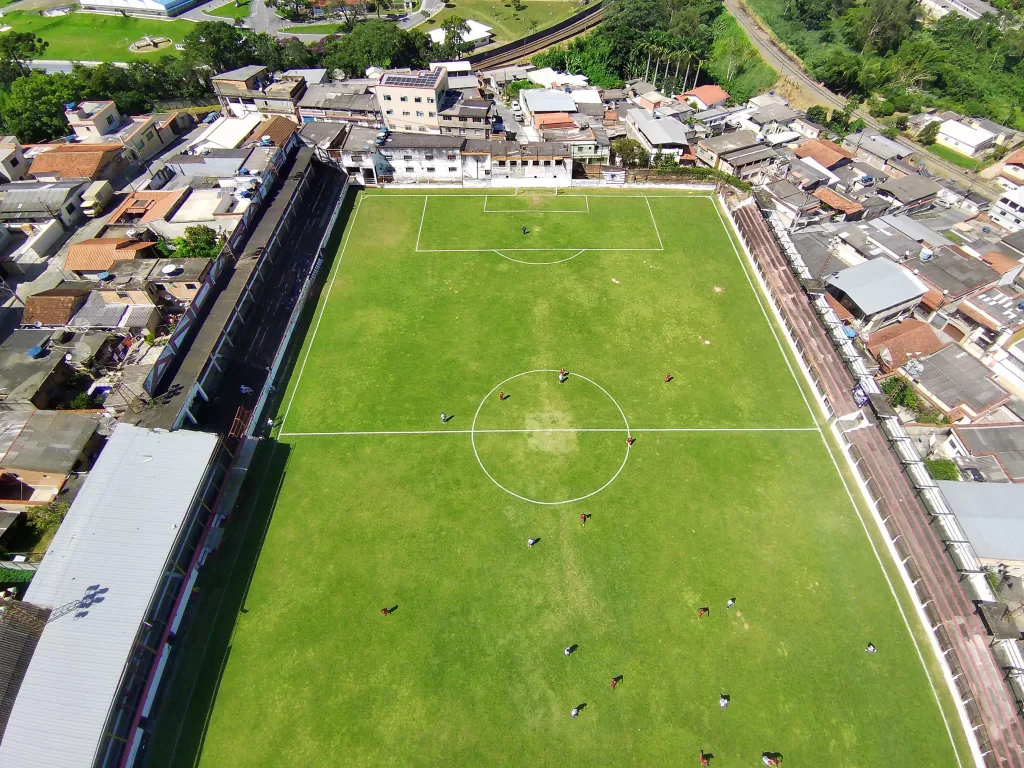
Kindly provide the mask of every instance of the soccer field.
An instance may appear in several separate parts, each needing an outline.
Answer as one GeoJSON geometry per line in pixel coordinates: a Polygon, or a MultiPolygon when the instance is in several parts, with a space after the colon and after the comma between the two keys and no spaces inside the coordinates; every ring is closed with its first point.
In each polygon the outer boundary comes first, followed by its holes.
{"type": "MultiPolygon", "coordinates": [[[[615,194],[359,193],[283,400],[277,450],[284,460],[283,478],[265,484],[263,502],[275,505],[204,729],[198,764],[217,768],[269,766],[697,766],[699,749],[714,755],[711,766],[755,766],[765,752],[782,754],[785,766],[954,766],[972,763],[942,681],[933,686],[892,587],[716,205],[710,197],[622,190],[615,194]]],[[[168,762],[191,765],[194,756],[180,752],[168,762]]]]}

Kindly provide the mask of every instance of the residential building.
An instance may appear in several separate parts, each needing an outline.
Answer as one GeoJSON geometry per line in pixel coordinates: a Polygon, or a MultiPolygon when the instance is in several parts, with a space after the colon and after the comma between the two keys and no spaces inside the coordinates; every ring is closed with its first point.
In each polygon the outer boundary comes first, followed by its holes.
{"type": "Polygon", "coordinates": [[[448,89],[447,72],[443,66],[435,70],[422,70],[404,73],[385,72],[377,86],[373,87],[385,124],[391,131],[441,134],[441,122],[438,116],[438,110],[448,89]]]}
{"type": "Polygon", "coordinates": [[[317,120],[304,122],[299,135],[303,143],[314,148],[317,158],[324,162],[341,162],[341,149],[349,127],[344,124],[337,122],[322,122],[317,120]]]}
{"type": "Polygon", "coordinates": [[[748,121],[753,124],[762,136],[790,131],[791,124],[799,117],[799,113],[783,103],[772,103],[759,107],[747,117],[748,121]]]}
{"type": "Polygon", "coordinates": [[[700,139],[697,143],[695,154],[699,163],[707,167],[718,168],[721,156],[727,153],[754,147],[759,144],[758,135],[751,131],[737,131],[732,133],[728,133],[717,136],[700,139]]]}
{"type": "Polygon", "coordinates": [[[64,268],[86,279],[95,279],[109,271],[115,262],[126,259],[151,257],[155,253],[154,248],[156,241],[141,241],[128,238],[90,238],[77,242],[70,246],[64,268]]]}
{"type": "Polygon", "coordinates": [[[940,126],[936,139],[936,143],[967,157],[975,157],[980,153],[994,146],[996,142],[996,135],[982,128],[975,128],[954,120],[945,120],[940,126]]]}
{"type": "MultiPolygon", "coordinates": [[[[1024,513],[1024,486],[1017,484],[977,482],[937,481],[940,491],[983,566],[1017,578],[1024,577],[1024,513]]],[[[1001,603],[991,604],[1000,614],[1008,609],[1001,603]]]]}
{"type": "Polygon", "coordinates": [[[484,82],[491,91],[495,93],[500,93],[504,90],[506,86],[513,82],[527,80],[529,72],[535,68],[531,65],[522,66],[516,65],[505,67],[485,71],[481,73],[484,82]]]}
{"type": "Polygon", "coordinates": [[[300,122],[298,105],[306,91],[305,78],[285,79],[275,82],[270,77],[265,66],[251,65],[216,75],[210,79],[222,110],[237,117],[257,113],[265,117],[279,115],[300,122]]]}
{"type": "Polygon", "coordinates": [[[287,144],[292,135],[299,131],[300,125],[289,119],[276,115],[265,119],[256,126],[243,142],[244,147],[256,145],[281,147],[287,144]]]}
{"type": "Polygon", "coordinates": [[[1015,151],[1008,155],[1004,160],[1003,168],[996,180],[1005,190],[1012,191],[1024,186],[1024,148],[1015,151]]]}
{"type": "Polygon", "coordinates": [[[692,164],[694,157],[690,150],[690,140],[693,132],[686,124],[672,118],[659,117],[643,109],[636,108],[627,110],[626,123],[633,128],[636,138],[652,157],[657,154],[672,157],[681,163],[685,160],[692,164]]]}
{"type": "Polygon", "coordinates": [[[915,367],[902,369],[913,381],[916,389],[952,423],[977,421],[1010,400],[1010,395],[996,383],[996,375],[965,350],[955,345],[950,345],[930,355],[918,359],[915,367]]]}
{"type": "Polygon", "coordinates": [[[984,482],[1024,483],[1024,423],[954,425],[946,441],[935,451],[941,456],[952,459],[966,476],[977,476],[969,470],[976,470],[984,482]]]}
{"type": "Polygon", "coordinates": [[[532,123],[537,115],[553,113],[560,113],[573,114],[577,112],[577,105],[571,94],[559,90],[532,89],[521,91],[519,100],[526,120],[532,123]]]}
{"type": "Polygon", "coordinates": [[[448,91],[438,110],[440,120],[441,132],[470,138],[485,139],[490,138],[492,114],[494,110],[493,102],[480,98],[465,98],[456,91],[448,91]]]}
{"type": "MultiPolygon", "coordinates": [[[[785,179],[770,182],[766,188],[769,198],[773,202],[772,206],[787,229],[804,226],[821,219],[821,204],[818,199],[807,193],[785,179]]],[[[759,190],[755,190],[756,196],[759,190]]]]}
{"type": "Polygon", "coordinates": [[[23,221],[6,224],[0,223],[0,263],[8,275],[16,275],[31,281],[45,270],[48,259],[58,251],[66,233],[61,222],[55,219],[50,219],[42,223],[23,221]]]}
{"type": "Polygon", "coordinates": [[[934,202],[941,187],[932,179],[918,175],[909,175],[902,177],[890,177],[881,182],[877,186],[878,195],[890,201],[895,210],[907,211],[928,206],[934,202]]]}
{"type": "Polygon", "coordinates": [[[11,693],[14,702],[0,745],[0,763],[10,767],[35,763],[52,768],[129,764],[138,750],[170,649],[168,645],[188,606],[199,567],[193,559],[201,546],[224,474],[217,435],[189,430],[150,430],[123,423],[117,425],[78,493],[25,594],[25,604],[53,611],[74,604],[76,615],[45,623],[26,670],[11,693]]]}
{"type": "MultiPolygon", "coordinates": [[[[466,139],[455,136],[433,135],[422,136],[417,134],[393,133],[379,150],[369,149],[373,154],[379,180],[399,182],[453,182],[462,180],[461,150],[466,139]]],[[[351,162],[353,167],[361,167],[363,150],[346,155],[350,145],[347,141],[343,153],[343,162],[348,166],[351,162]]],[[[353,129],[349,137],[358,141],[357,129],[353,129]]]]}
{"type": "Polygon", "coordinates": [[[130,162],[124,147],[119,145],[102,146],[65,144],[34,154],[31,158],[31,164],[28,170],[30,175],[39,181],[86,180],[112,180],[130,166],[130,162]]]}
{"type": "Polygon", "coordinates": [[[64,115],[82,147],[115,145],[124,148],[126,155],[135,162],[147,160],[152,157],[176,137],[175,127],[181,122],[177,113],[131,117],[122,116],[113,101],[86,101],[68,106],[64,115]]]}
{"type": "Polygon", "coordinates": [[[957,245],[947,245],[933,251],[923,249],[918,256],[903,261],[905,267],[913,271],[928,287],[928,292],[922,300],[922,307],[933,313],[944,308],[949,310],[956,306],[963,298],[977,291],[982,291],[994,286],[1000,281],[1000,274],[983,261],[972,256],[957,245]]]}
{"type": "Polygon", "coordinates": [[[731,95],[718,85],[708,84],[686,91],[675,98],[689,104],[699,111],[724,106],[731,95]]]}
{"type": "Polygon", "coordinates": [[[912,359],[928,356],[941,349],[948,344],[940,339],[930,325],[915,318],[908,318],[896,323],[889,325],[869,334],[864,340],[866,349],[878,363],[882,372],[892,372],[904,366],[912,359]]]}
{"type": "Polygon", "coordinates": [[[68,229],[82,218],[82,195],[88,183],[80,180],[76,181],[42,182],[38,181],[19,181],[0,187],[0,222],[12,223],[18,222],[44,223],[53,219],[58,220],[63,228],[68,229]]]}
{"type": "Polygon", "coordinates": [[[28,167],[22,146],[15,136],[0,136],[0,184],[7,182],[24,179],[28,172],[28,167]]]}
{"type": "Polygon", "coordinates": [[[371,90],[374,81],[346,81],[315,84],[307,84],[306,90],[298,104],[299,115],[302,122],[307,124],[311,121],[360,125],[368,127],[380,127],[383,123],[382,115],[376,95],[371,90]]]}
{"type": "Polygon", "coordinates": [[[556,71],[549,67],[543,68],[530,68],[526,75],[527,79],[536,84],[541,85],[544,89],[585,88],[589,85],[587,76],[580,74],[572,74],[556,71]]]}
{"type": "Polygon", "coordinates": [[[854,322],[862,333],[867,333],[909,317],[927,291],[927,287],[907,269],[887,259],[879,258],[846,269],[826,279],[826,290],[853,315],[854,322]]]}
{"type": "Polygon", "coordinates": [[[779,159],[778,153],[769,146],[759,145],[723,153],[719,157],[718,168],[724,172],[745,181],[753,183],[760,183],[775,167],[779,159]]]}
{"type": "Polygon", "coordinates": [[[830,170],[849,164],[855,156],[853,152],[821,138],[807,140],[795,148],[794,152],[799,159],[812,159],[823,167],[830,170]]]}
{"type": "Polygon", "coordinates": [[[574,127],[563,129],[544,129],[539,132],[542,140],[548,143],[556,143],[563,144],[569,147],[573,161],[585,165],[599,164],[605,165],[609,162],[610,154],[610,140],[604,129],[597,126],[585,128],[574,127]]]}
{"type": "Polygon", "coordinates": [[[975,20],[987,13],[996,13],[995,8],[982,0],[921,0],[921,6],[925,13],[932,18],[937,19],[949,13],[955,13],[968,19],[975,20]]]}
{"type": "Polygon", "coordinates": [[[843,147],[854,152],[857,159],[876,169],[883,171],[892,170],[892,161],[904,161],[913,156],[913,150],[874,131],[867,130],[849,135],[843,141],[843,147]]]}
{"type": "Polygon", "coordinates": [[[559,184],[568,184],[572,177],[572,151],[566,144],[547,142],[523,145],[509,141],[491,141],[490,146],[491,180],[510,182],[520,179],[544,179],[559,184]]]}
{"type": "Polygon", "coordinates": [[[139,335],[147,332],[155,334],[161,323],[161,315],[147,293],[128,290],[116,290],[112,291],[92,291],[84,304],[69,321],[68,327],[79,331],[94,330],[118,331],[132,335],[139,335]]]}
{"type": "Polygon", "coordinates": [[[1013,190],[1008,190],[1001,195],[989,210],[989,216],[993,221],[1012,233],[1020,231],[1024,226],[1024,186],[1013,190]]]}
{"type": "Polygon", "coordinates": [[[67,363],[63,354],[52,348],[51,339],[53,332],[48,330],[24,329],[12,332],[0,344],[0,403],[7,405],[30,405],[40,409],[48,409],[58,404],[67,384],[74,377],[74,371],[67,363]]]}
{"type": "Polygon", "coordinates": [[[861,203],[842,194],[838,190],[823,186],[816,189],[811,193],[825,206],[825,209],[833,212],[832,219],[836,221],[855,221],[862,218],[864,207],[861,203]]]}
{"type": "Polygon", "coordinates": [[[805,115],[801,115],[793,120],[790,124],[791,129],[810,139],[818,139],[828,132],[827,128],[808,119],[805,115]]]}
{"type": "MultiPolygon", "coordinates": [[[[101,419],[100,414],[63,410],[33,410],[17,431],[5,453],[0,454],[0,473],[5,479],[5,497],[12,499],[12,486],[16,487],[18,494],[15,498],[44,504],[55,499],[73,472],[88,471],[104,442],[97,432],[101,419]]],[[[0,412],[0,423],[8,415],[0,412]]]]}
{"type": "MultiPolygon", "coordinates": [[[[468,30],[462,36],[463,42],[476,48],[487,46],[493,42],[494,37],[492,28],[473,19],[465,19],[468,30]]],[[[439,27],[431,30],[427,33],[432,45],[437,46],[444,45],[447,33],[445,29],[439,27]]]]}
{"type": "Polygon", "coordinates": [[[84,305],[90,291],[89,286],[84,284],[79,286],[59,287],[40,292],[30,296],[25,301],[25,307],[21,322],[25,326],[56,328],[65,327],[76,312],[84,305]]]}

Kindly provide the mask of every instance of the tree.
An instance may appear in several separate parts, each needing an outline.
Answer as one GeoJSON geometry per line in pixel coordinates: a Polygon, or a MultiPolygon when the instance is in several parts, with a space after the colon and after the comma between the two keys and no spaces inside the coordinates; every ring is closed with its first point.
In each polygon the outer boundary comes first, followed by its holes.
{"type": "Polygon", "coordinates": [[[860,89],[859,75],[862,65],[862,58],[854,53],[837,46],[830,46],[824,48],[809,61],[809,68],[815,78],[825,83],[830,89],[841,92],[852,92],[860,89]]]}
{"type": "Polygon", "coordinates": [[[826,108],[819,105],[815,105],[808,108],[806,112],[807,118],[811,121],[820,125],[824,125],[827,121],[828,114],[826,108]]]}
{"type": "Polygon", "coordinates": [[[939,129],[941,125],[941,121],[933,120],[926,125],[916,136],[918,142],[927,146],[934,144],[936,140],[939,129]]]}
{"type": "Polygon", "coordinates": [[[194,65],[205,65],[215,73],[219,73],[259,62],[245,32],[223,22],[213,22],[203,21],[195,24],[192,30],[183,39],[184,57],[194,65]]]}
{"type": "Polygon", "coordinates": [[[649,161],[649,155],[637,140],[625,138],[621,138],[611,142],[611,151],[621,160],[623,167],[636,167],[640,165],[646,166],[649,161]]]}
{"type": "Polygon", "coordinates": [[[893,124],[885,126],[881,132],[884,137],[891,139],[894,139],[898,137],[899,133],[899,129],[893,124]]]}
{"type": "Polygon", "coordinates": [[[48,45],[43,39],[26,32],[12,32],[0,34],[0,87],[8,87],[16,78],[28,75],[30,71],[26,62],[42,57],[48,45]]]}
{"type": "Polygon", "coordinates": [[[67,134],[67,124],[64,114],[65,104],[77,100],[77,93],[72,78],[66,74],[47,75],[41,72],[34,72],[28,76],[16,79],[7,90],[0,90],[0,120],[5,134],[13,134],[26,144],[49,140],[67,134]]]}
{"type": "Polygon", "coordinates": [[[465,36],[469,34],[470,28],[466,20],[459,16],[454,15],[447,18],[442,22],[440,27],[445,33],[443,43],[437,46],[435,51],[436,55],[445,60],[459,60],[473,49],[473,44],[465,42],[465,36]]]}
{"type": "Polygon", "coordinates": [[[204,225],[196,225],[186,227],[183,235],[174,239],[175,252],[175,258],[204,258],[211,259],[217,256],[222,246],[223,238],[213,229],[204,225]]]}
{"type": "Polygon", "coordinates": [[[862,54],[872,51],[884,55],[899,48],[920,25],[920,6],[917,0],[869,0],[864,4],[853,7],[843,16],[843,25],[844,35],[849,43],[860,50],[862,54]]]}
{"type": "Polygon", "coordinates": [[[26,513],[27,523],[32,529],[40,533],[59,525],[63,520],[71,506],[67,503],[52,501],[47,504],[29,507],[26,513]]]}
{"type": "Polygon", "coordinates": [[[426,66],[428,38],[417,30],[402,31],[395,23],[371,19],[356,25],[351,34],[345,36],[330,38],[324,46],[323,66],[330,69],[339,69],[351,76],[361,76],[367,67],[374,66],[389,68],[409,67],[414,68],[426,66]]]}

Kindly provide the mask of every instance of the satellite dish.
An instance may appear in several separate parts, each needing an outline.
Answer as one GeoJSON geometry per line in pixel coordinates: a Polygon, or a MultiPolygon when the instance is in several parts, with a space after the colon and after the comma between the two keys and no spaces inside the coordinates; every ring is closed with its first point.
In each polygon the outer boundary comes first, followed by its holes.
{"type": "Polygon", "coordinates": [[[161,273],[165,275],[171,275],[181,270],[182,267],[173,264],[169,264],[161,267],[161,273]]]}
{"type": "Polygon", "coordinates": [[[43,326],[42,322],[40,320],[36,320],[33,326],[37,329],[41,329],[43,326]]]}
{"type": "Polygon", "coordinates": [[[64,355],[64,361],[69,364],[72,362],[72,354],[68,353],[64,355]]]}
{"type": "Polygon", "coordinates": [[[271,136],[269,135],[264,135],[261,137],[261,141],[271,141],[271,136]]]}
{"type": "Polygon", "coordinates": [[[108,271],[104,271],[97,275],[97,279],[101,281],[105,281],[110,279],[114,277],[113,273],[108,271]]]}

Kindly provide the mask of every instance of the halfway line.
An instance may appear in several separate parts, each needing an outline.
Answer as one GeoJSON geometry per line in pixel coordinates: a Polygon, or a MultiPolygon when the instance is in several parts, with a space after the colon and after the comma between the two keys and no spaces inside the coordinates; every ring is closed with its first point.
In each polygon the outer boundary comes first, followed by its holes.
{"type": "Polygon", "coordinates": [[[516,429],[438,430],[405,430],[359,431],[297,432],[280,432],[279,437],[351,436],[428,435],[481,434],[558,433],[621,432],[640,433],[707,433],[711,432],[738,433],[771,432],[819,432],[818,427],[806,427],[776,428],[770,427],[756,428],[634,428],[619,427],[615,428],[538,428],[516,429]]]}

